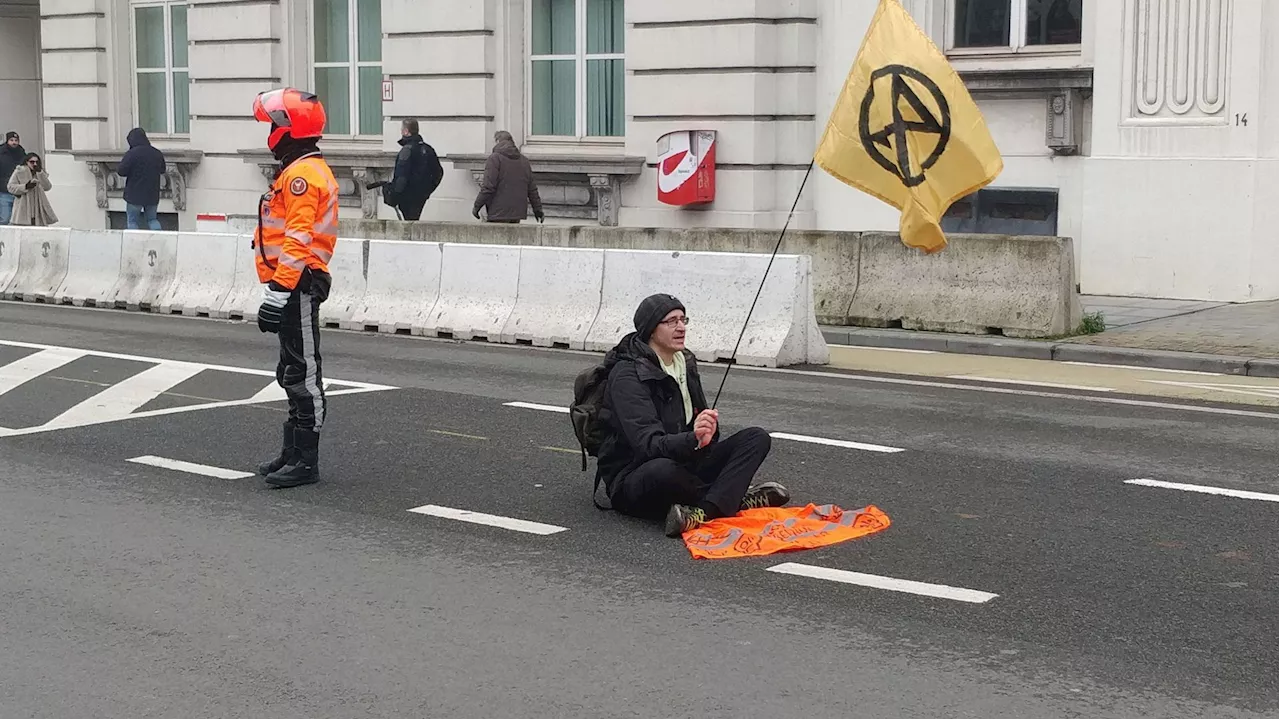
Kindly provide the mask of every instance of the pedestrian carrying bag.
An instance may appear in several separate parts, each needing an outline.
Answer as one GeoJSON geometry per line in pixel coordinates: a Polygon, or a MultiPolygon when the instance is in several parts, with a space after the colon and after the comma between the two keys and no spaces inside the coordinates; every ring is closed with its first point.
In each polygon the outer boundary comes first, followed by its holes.
{"type": "MultiPolygon", "coordinates": [[[[575,379],[573,404],[569,408],[570,419],[582,453],[582,471],[587,471],[587,455],[598,458],[602,446],[609,436],[608,410],[604,406],[608,377],[611,366],[607,361],[580,372],[575,379]]],[[[592,498],[596,507],[603,510],[608,508],[600,504],[597,499],[601,478],[597,471],[592,498]]]]}

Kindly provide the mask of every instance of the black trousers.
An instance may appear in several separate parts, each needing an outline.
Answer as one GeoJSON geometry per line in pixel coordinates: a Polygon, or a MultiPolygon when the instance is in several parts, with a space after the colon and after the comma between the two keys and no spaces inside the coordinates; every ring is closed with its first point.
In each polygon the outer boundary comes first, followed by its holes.
{"type": "Polygon", "coordinates": [[[323,281],[314,281],[310,272],[306,272],[285,306],[279,333],[280,354],[276,372],[277,383],[286,391],[289,403],[289,421],[297,428],[319,431],[324,424],[327,406],[324,389],[320,343],[319,309],[328,292],[328,286],[323,281]]]}
{"type": "Polygon", "coordinates": [[[403,220],[408,221],[418,221],[427,201],[426,197],[419,200],[404,200],[400,202],[398,206],[403,220]]]}
{"type": "Polygon", "coordinates": [[[700,457],[690,464],[679,463],[669,459],[650,460],[622,478],[611,497],[613,507],[624,514],[644,518],[662,518],[674,504],[702,507],[714,516],[734,516],[739,510],[741,501],[759,468],[771,449],[771,438],[764,429],[748,428],[699,451],[700,457]]]}

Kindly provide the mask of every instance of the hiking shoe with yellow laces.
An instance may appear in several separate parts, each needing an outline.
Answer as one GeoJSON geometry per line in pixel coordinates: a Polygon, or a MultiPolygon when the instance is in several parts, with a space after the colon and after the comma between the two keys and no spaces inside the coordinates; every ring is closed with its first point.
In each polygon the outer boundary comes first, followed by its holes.
{"type": "Polygon", "coordinates": [[[696,528],[708,521],[705,512],[700,508],[676,504],[672,506],[666,517],[665,534],[671,538],[680,537],[683,533],[696,528]]]}
{"type": "Polygon", "coordinates": [[[740,510],[783,507],[790,499],[790,493],[784,486],[776,482],[767,482],[749,488],[740,503],[740,510]]]}

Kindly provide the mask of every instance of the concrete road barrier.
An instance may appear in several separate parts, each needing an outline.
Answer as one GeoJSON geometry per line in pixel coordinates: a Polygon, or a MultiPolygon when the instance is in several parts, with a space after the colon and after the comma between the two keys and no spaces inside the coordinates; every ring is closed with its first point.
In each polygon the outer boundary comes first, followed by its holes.
{"type": "Polygon", "coordinates": [[[423,326],[422,333],[431,336],[446,336],[465,340],[482,339],[498,342],[516,304],[520,269],[520,248],[511,246],[446,244],[443,249],[441,289],[439,299],[423,326]]]}
{"type": "Polygon", "coordinates": [[[210,316],[221,307],[234,287],[241,238],[235,235],[207,233],[179,233],[176,242],[176,261],[174,279],[159,303],[159,312],[165,314],[182,314],[188,316],[210,316]]]}
{"type": "Polygon", "coordinates": [[[173,282],[176,270],[177,233],[137,231],[126,231],[122,234],[121,259],[117,280],[106,299],[107,305],[120,309],[151,311],[158,308],[161,300],[173,282]]]}
{"type": "Polygon", "coordinates": [[[70,230],[66,228],[37,228],[10,226],[0,228],[0,236],[14,239],[19,246],[17,270],[11,283],[4,290],[4,299],[16,299],[31,301],[52,302],[67,273],[70,241],[70,230]]]}
{"type": "Polygon", "coordinates": [[[420,333],[436,304],[440,291],[443,254],[442,244],[436,243],[388,241],[369,242],[368,267],[365,292],[359,308],[344,328],[358,330],[371,330],[387,333],[420,333]]]}
{"type": "MultiPolygon", "coordinates": [[[[787,233],[780,250],[784,254],[811,256],[816,319],[824,325],[919,328],[981,334],[998,333],[1011,336],[1048,337],[1078,328],[1080,316],[1072,242],[1069,238],[949,234],[949,246],[938,255],[927,256],[904,246],[894,234],[792,230],[787,233]]],[[[340,220],[340,232],[351,236],[484,244],[769,254],[778,240],[777,230],[713,228],[638,228],[523,224],[497,227],[480,223],[416,223],[348,218],[340,220]]]]}
{"type": "MultiPolygon", "coordinates": [[[[623,335],[634,330],[634,311],[644,297],[659,292],[675,295],[685,303],[690,320],[687,344],[702,361],[714,361],[731,357],[770,259],[767,255],[724,253],[696,253],[626,250],[608,250],[605,257],[602,302],[599,316],[585,343],[587,350],[604,351],[614,346],[623,335]]],[[[818,329],[813,307],[810,261],[807,257],[780,255],[776,258],[737,355],[740,364],[773,367],[800,364],[826,364],[829,360],[826,344],[818,329]]]]}
{"type": "Polygon", "coordinates": [[[255,322],[263,293],[256,267],[256,251],[251,247],[252,237],[247,235],[235,235],[235,269],[232,287],[218,308],[210,314],[218,319],[247,320],[255,322]]]}
{"type": "Polygon", "coordinates": [[[1078,327],[1083,313],[1075,287],[1074,254],[1070,238],[962,235],[950,238],[950,247],[935,255],[925,255],[903,245],[895,234],[863,233],[858,290],[848,310],[849,323],[862,326],[899,327],[906,329],[1035,338],[1066,334],[1078,327]]]}
{"type": "Polygon", "coordinates": [[[21,245],[16,232],[9,231],[8,228],[0,228],[0,296],[3,296],[18,274],[21,245]]]}
{"type": "Polygon", "coordinates": [[[336,244],[333,257],[328,264],[332,281],[331,293],[320,309],[320,319],[322,326],[336,328],[348,325],[361,305],[366,289],[366,258],[368,251],[368,240],[340,238],[336,244]]]}
{"type": "Polygon", "coordinates": [[[119,276],[122,250],[122,232],[109,230],[82,230],[72,229],[70,233],[68,268],[65,278],[56,291],[52,301],[62,304],[93,307],[108,306],[111,292],[119,276]]]}
{"type": "Polygon", "coordinates": [[[544,347],[558,347],[582,350],[600,309],[605,257],[604,250],[521,247],[520,252],[516,303],[502,331],[501,342],[509,344],[528,344],[544,347]]]}

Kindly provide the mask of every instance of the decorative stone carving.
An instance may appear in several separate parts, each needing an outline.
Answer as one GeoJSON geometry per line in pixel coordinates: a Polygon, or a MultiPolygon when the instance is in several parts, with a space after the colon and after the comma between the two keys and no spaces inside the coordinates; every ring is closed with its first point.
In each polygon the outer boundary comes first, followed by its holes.
{"type": "MultiPolygon", "coordinates": [[[[532,165],[546,216],[555,218],[579,220],[593,220],[603,226],[617,226],[619,219],[619,211],[622,204],[621,191],[622,183],[639,175],[644,165],[644,157],[604,156],[548,156],[525,153],[532,165]]],[[[473,180],[478,185],[482,184],[487,155],[450,155],[442,159],[451,162],[455,168],[470,172],[473,180]]]]}
{"type": "MultiPolygon", "coordinates": [[[[125,181],[114,172],[126,150],[92,150],[72,153],[75,160],[84,162],[95,180],[95,200],[99,208],[108,209],[111,197],[123,197],[125,181]]],[[[165,149],[166,167],[160,183],[161,198],[171,200],[176,211],[186,211],[187,179],[203,157],[203,152],[196,150],[185,150],[165,149]]]]}
{"type": "MultiPolygon", "coordinates": [[[[359,151],[324,149],[324,157],[339,184],[339,204],[345,207],[359,207],[363,219],[377,219],[381,192],[367,189],[368,184],[388,179],[393,175],[396,154],[375,149],[359,151]]],[[[258,150],[239,150],[245,162],[256,164],[269,182],[274,182],[278,165],[269,152],[258,150]]]]}
{"type": "Polygon", "coordinates": [[[1047,102],[1046,133],[1045,144],[1053,153],[1060,155],[1071,155],[1081,153],[1084,133],[1084,102],[1092,93],[1093,69],[1065,69],[961,71],[961,76],[971,94],[978,98],[1042,98],[1047,102]]]}
{"type": "Polygon", "coordinates": [[[1051,94],[1048,101],[1046,136],[1046,145],[1057,155],[1075,155],[1081,151],[1081,137],[1084,125],[1083,102],[1078,91],[1070,89],[1051,94]]]}
{"type": "Polygon", "coordinates": [[[1126,39],[1126,93],[1131,120],[1153,120],[1175,124],[1219,124],[1225,121],[1228,60],[1230,50],[1231,0],[1126,0],[1126,17],[1132,20],[1126,39]]]}
{"type": "Polygon", "coordinates": [[[95,179],[95,198],[97,207],[105,209],[109,206],[106,188],[106,181],[107,169],[101,162],[91,161],[85,164],[95,179]]]}

